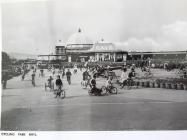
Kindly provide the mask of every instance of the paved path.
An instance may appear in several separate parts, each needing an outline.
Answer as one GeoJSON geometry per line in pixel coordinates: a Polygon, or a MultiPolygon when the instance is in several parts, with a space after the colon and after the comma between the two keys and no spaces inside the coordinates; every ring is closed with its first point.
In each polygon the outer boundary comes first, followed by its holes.
{"type": "MultiPolygon", "coordinates": [[[[81,71],[77,75],[73,75],[72,80],[72,85],[68,85],[65,78],[63,79],[67,93],[67,97],[63,100],[58,98],[56,99],[52,93],[44,90],[44,84],[50,73],[46,74],[45,78],[38,78],[38,72],[37,77],[36,87],[32,87],[30,79],[31,79],[30,75],[27,75],[25,81],[21,81],[20,76],[8,81],[8,89],[3,90],[2,101],[2,130],[34,130],[59,131],[66,130],[70,131],[79,130],[89,130],[93,131],[108,130],[172,130],[178,129],[180,130],[187,129],[187,114],[186,110],[187,106],[187,91],[182,91],[174,90],[142,88],[129,90],[118,90],[120,94],[100,97],[89,96],[86,89],[82,89],[80,85],[81,79],[81,71]]],[[[99,79],[99,87],[104,83],[104,79],[99,79]]]]}

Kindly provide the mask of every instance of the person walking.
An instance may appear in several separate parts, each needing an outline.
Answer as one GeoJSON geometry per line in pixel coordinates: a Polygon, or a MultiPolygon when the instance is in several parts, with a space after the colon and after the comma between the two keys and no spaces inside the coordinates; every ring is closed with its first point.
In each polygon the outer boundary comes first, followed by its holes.
{"type": "Polygon", "coordinates": [[[83,81],[87,80],[87,79],[89,75],[87,68],[83,73],[82,75],[83,77],[83,81]]]}
{"type": "Polygon", "coordinates": [[[60,80],[60,75],[57,75],[57,78],[55,84],[56,84],[57,92],[55,97],[56,99],[58,95],[59,97],[63,86],[63,84],[61,78],[60,80]]]}
{"type": "Polygon", "coordinates": [[[65,67],[63,67],[62,70],[62,79],[65,75],[65,67]]]}
{"type": "Polygon", "coordinates": [[[25,78],[26,73],[24,69],[22,76],[22,82],[25,78]]]}
{"type": "Polygon", "coordinates": [[[70,71],[70,69],[68,69],[68,71],[66,73],[67,81],[70,86],[71,83],[71,75],[72,75],[70,71]]]}
{"type": "Polygon", "coordinates": [[[35,87],[35,72],[33,70],[32,76],[31,74],[32,80],[31,81],[33,86],[35,87]]]}
{"type": "Polygon", "coordinates": [[[7,82],[10,78],[9,74],[7,73],[9,72],[6,72],[2,74],[2,79],[3,89],[6,89],[7,87],[7,82]]]}

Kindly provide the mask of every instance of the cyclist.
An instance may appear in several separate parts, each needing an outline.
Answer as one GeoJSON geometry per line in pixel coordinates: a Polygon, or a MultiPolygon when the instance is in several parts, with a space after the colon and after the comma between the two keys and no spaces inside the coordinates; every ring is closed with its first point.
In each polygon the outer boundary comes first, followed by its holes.
{"type": "Polygon", "coordinates": [[[62,80],[60,79],[60,75],[57,75],[57,78],[55,83],[55,85],[56,83],[57,93],[55,97],[56,99],[58,95],[59,97],[63,86],[62,80]]]}
{"type": "Polygon", "coordinates": [[[129,72],[127,82],[129,86],[132,86],[133,81],[133,77],[135,77],[135,71],[132,67],[130,74],[129,72]]]}
{"type": "Polygon", "coordinates": [[[67,80],[69,85],[71,84],[71,75],[72,75],[70,71],[70,69],[68,69],[68,71],[66,73],[67,80]]]}
{"type": "Polygon", "coordinates": [[[106,88],[109,89],[112,87],[112,77],[108,77],[108,78],[105,84],[106,88]]]}
{"type": "Polygon", "coordinates": [[[128,76],[127,72],[127,68],[124,68],[121,75],[120,80],[121,85],[122,84],[121,88],[123,88],[127,83],[128,76]]]}
{"type": "Polygon", "coordinates": [[[52,86],[52,82],[53,80],[52,76],[50,76],[47,81],[48,81],[48,85],[51,89],[52,86]]]}
{"type": "Polygon", "coordinates": [[[101,96],[101,90],[96,87],[96,76],[93,76],[93,77],[90,82],[91,86],[90,84],[91,88],[91,93],[93,93],[97,96],[101,96]]]}

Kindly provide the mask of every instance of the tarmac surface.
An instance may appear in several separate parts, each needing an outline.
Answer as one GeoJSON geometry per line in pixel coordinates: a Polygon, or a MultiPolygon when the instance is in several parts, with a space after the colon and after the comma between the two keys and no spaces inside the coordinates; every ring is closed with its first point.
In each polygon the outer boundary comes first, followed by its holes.
{"type": "MultiPolygon", "coordinates": [[[[128,90],[118,88],[118,95],[100,96],[88,96],[88,89],[81,88],[82,74],[79,70],[77,74],[72,76],[72,84],[68,85],[65,78],[62,79],[66,90],[66,99],[54,98],[53,92],[45,91],[44,84],[50,74],[45,70],[45,77],[41,78],[38,72],[36,78],[36,87],[31,86],[31,73],[27,74],[25,80],[21,82],[21,77],[16,77],[8,81],[7,85],[7,89],[3,90],[2,95],[1,130],[45,131],[103,131],[138,130],[183,130],[187,129],[187,91],[183,90],[160,89],[156,88],[140,88],[128,90]]],[[[104,85],[104,79],[98,78],[98,86],[104,85]]]]}

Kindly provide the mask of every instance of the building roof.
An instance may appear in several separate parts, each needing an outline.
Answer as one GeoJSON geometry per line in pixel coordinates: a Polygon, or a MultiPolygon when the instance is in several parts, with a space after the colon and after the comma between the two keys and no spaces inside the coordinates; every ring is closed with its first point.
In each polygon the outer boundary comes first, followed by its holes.
{"type": "Polygon", "coordinates": [[[92,40],[83,33],[82,32],[80,28],[79,28],[78,32],[77,32],[70,36],[66,44],[67,49],[84,49],[82,48],[86,49],[90,49],[91,48],[93,44],[92,40]]]}
{"type": "Polygon", "coordinates": [[[187,54],[187,51],[159,51],[157,52],[128,52],[129,55],[134,55],[147,54],[187,54]]]}
{"type": "Polygon", "coordinates": [[[93,52],[121,52],[122,50],[116,48],[116,47],[113,43],[105,42],[103,40],[100,42],[95,43],[91,49],[88,51],[93,52]]]}

